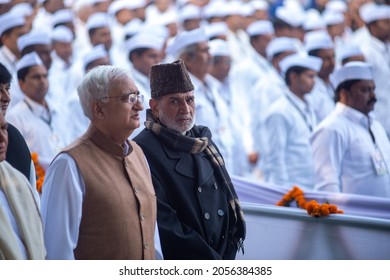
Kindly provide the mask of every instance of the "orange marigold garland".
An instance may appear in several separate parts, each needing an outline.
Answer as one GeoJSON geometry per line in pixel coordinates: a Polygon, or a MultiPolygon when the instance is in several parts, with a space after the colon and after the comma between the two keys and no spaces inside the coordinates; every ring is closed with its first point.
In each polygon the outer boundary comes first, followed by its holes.
{"type": "Polygon", "coordinates": [[[39,163],[38,160],[38,154],[34,152],[34,153],[31,154],[32,159],[36,173],[36,178],[37,176],[36,183],[36,188],[39,193],[43,192],[42,191],[42,186],[44,181],[45,171],[39,163]]]}
{"type": "Polygon", "coordinates": [[[307,210],[308,214],[315,217],[326,216],[330,214],[343,214],[344,212],[338,209],[337,206],[330,204],[327,202],[323,204],[319,204],[314,200],[307,202],[303,195],[303,191],[298,187],[294,185],[293,189],[283,196],[283,197],[280,201],[275,204],[278,206],[289,206],[292,201],[295,200],[300,208],[307,210]]]}

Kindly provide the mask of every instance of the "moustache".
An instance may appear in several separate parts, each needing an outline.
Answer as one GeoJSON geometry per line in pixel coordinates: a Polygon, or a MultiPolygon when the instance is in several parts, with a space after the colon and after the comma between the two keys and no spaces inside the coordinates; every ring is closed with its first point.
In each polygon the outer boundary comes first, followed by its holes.
{"type": "Polygon", "coordinates": [[[375,104],[377,101],[378,100],[374,97],[370,99],[367,103],[367,105],[375,104]]]}

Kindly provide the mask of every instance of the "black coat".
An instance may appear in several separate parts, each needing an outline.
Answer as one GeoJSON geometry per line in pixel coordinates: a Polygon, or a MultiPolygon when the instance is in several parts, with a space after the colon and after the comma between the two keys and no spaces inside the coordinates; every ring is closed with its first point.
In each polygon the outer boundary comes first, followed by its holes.
{"type": "Polygon", "coordinates": [[[234,259],[236,254],[229,239],[229,211],[227,197],[217,181],[210,163],[204,153],[192,154],[175,150],[163,145],[153,133],[145,129],[133,139],[143,150],[150,166],[153,184],[157,195],[157,218],[163,254],[165,259],[234,259]]]}
{"type": "Polygon", "coordinates": [[[12,125],[8,123],[8,129],[7,127],[8,135],[8,144],[6,156],[6,161],[10,164],[16,169],[22,173],[26,176],[27,180],[30,180],[31,156],[30,151],[23,137],[19,131],[12,125]]]}

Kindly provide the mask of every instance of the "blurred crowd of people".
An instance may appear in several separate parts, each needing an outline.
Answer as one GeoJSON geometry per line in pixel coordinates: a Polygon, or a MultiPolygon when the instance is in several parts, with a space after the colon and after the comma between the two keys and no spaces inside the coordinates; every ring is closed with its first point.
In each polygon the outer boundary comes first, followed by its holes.
{"type": "MultiPolygon", "coordinates": [[[[6,120],[20,131],[32,153],[37,153],[39,164],[46,170],[59,151],[78,137],[87,129],[90,120],[83,114],[76,88],[87,72],[98,65],[113,65],[128,70],[138,89],[145,97],[144,107],[148,108],[150,96],[149,74],[152,65],[181,58],[188,70],[195,87],[196,109],[196,124],[208,126],[223,156],[230,174],[287,186],[296,184],[305,188],[341,191],[341,169],[335,177],[337,187],[331,188],[321,181],[318,169],[324,162],[319,160],[324,153],[315,153],[310,139],[318,124],[327,118],[336,106],[334,85],[331,78],[342,65],[351,61],[364,61],[370,64],[375,85],[376,102],[372,112],[386,133],[384,142],[390,134],[390,16],[389,1],[357,0],[287,0],[281,1],[251,0],[114,0],[40,0],[36,1],[0,0],[0,61],[12,74],[10,101],[5,100],[6,120]],[[295,75],[285,76],[291,67],[302,67],[313,72],[306,80],[296,80],[295,75]],[[39,65],[33,73],[23,70],[34,65],[39,65]],[[293,54],[302,56],[291,59],[293,54]]],[[[390,198],[389,175],[386,164],[390,164],[390,155],[388,149],[381,157],[386,168],[384,181],[387,189],[382,195],[390,198]]],[[[135,137],[144,127],[146,113],[144,109],[141,114],[141,126],[130,137],[135,137]]],[[[332,147],[338,143],[321,143],[332,147]]]]}

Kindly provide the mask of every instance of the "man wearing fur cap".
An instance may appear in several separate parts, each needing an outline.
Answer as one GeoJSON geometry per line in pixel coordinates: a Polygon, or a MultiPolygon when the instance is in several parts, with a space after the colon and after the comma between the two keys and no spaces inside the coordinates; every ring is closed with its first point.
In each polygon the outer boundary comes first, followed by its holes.
{"type": "Polygon", "coordinates": [[[158,204],[157,217],[164,259],[235,259],[236,253],[242,248],[246,230],[242,211],[234,187],[226,170],[222,156],[212,140],[211,132],[207,127],[194,125],[195,106],[194,88],[182,59],[171,63],[152,65],[150,81],[151,85],[151,97],[144,130],[134,140],[143,150],[150,166],[153,184],[156,192],[158,204]]]}

